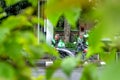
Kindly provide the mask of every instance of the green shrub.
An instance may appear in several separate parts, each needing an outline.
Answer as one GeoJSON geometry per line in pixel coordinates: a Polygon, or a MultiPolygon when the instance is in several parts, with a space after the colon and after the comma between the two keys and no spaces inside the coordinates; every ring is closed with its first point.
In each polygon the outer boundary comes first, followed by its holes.
{"type": "Polygon", "coordinates": [[[76,50],[76,44],[69,42],[65,44],[66,48],[73,50],[76,50]]]}

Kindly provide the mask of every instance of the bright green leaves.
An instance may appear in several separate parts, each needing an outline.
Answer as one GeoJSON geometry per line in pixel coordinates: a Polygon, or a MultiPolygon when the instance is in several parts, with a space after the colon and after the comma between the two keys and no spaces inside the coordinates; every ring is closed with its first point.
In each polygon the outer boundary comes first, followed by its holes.
{"type": "Polygon", "coordinates": [[[81,10],[80,8],[74,8],[72,9],[73,8],[69,9],[65,11],[64,10],[64,15],[67,20],[69,23],[70,24],[75,27],[75,24],[80,16],[81,10]]]}
{"type": "Polygon", "coordinates": [[[6,63],[0,62],[0,80],[15,80],[15,72],[12,66],[6,63]]]}
{"type": "MultiPolygon", "coordinates": [[[[15,16],[12,16],[10,15],[6,18],[1,21],[0,26],[0,60],[3,62],[0,62],[0,80],[30,80],[31,72],[30,68],[28,66],[27,62],[31,63],[32,61],[36,62],[33,60],[41,58],[46,53],[56,55],[58,55],[56,50],[52,48],[45,43],[45,39],[44,39],[41,37],[40,36],[41,40],[39,45],[38,45],[36,36],[34,35],[33,30],[33,26],[35,26],[38,22],[37,16],[33,14],[36,9],[35,8],[37,5],[37,1],[39,0],[29,0],[33,6],[30,7],[23,10],[22,11],[22,12],[15,16]]],[[[7,6],[13,5],[22,0],[5,0],[7,4],[7,6]]],[[[2,14],[0,14],[0,18],[7,15],[4,13],[2,14]]],[[[45,23],[43,22],[45,21],[41,20],[40,19],[41,23],[45,23]]]]}
{"type": "Polygon", "coordinates": [[[117,53],[116,50],[112,50],[111,52],[104,52],[99,55],[101,60],[107,62],[105,63],[109,63],[109,64],[115,61],[116,61],[116,57],[117,53]]]}
{"type": "Polygon", "coordinates": [[[81,2],[78,0],[68,0],[70,1],[66,0],[52,0],[48,1],[46,12],[46,14],[48,18],[52,23],[54,26],[57,24],[57,20],[58,21],[60,16],[64,15],[70,24],[74,26],[76,21],[77,21],[80,15],[81,9],[79,3],[81,2]]]}
{"type": "Polygon", "coordinates": [[[32,80],[45,80],[45,76],[40,75],[40,77],[39,75],[36,79],[36,77],[32,77],[32,80]]]}
{"type": "Polygon", "coordinates": [[[33,5],[31,6],[36,7],[38,4],[38,0],[33,0],[35,1],[31,0],[27,0],[33,5]]]}
{"type": "Polygon", "coordinates": [[[20,19],[19,18],[15,18],[15,16],[12,16],[10,17],[2,23],[2,27],[6,27],[10,29],[12,29],[20,24],[20,19]]]}
{"type": "Polygon", "coordinates": [[[104,69],[100,71],[100,73],[99,80],[119,80],[120,78],[120,74],[119,76],[120,71],[119,67],[120,69],[120,63],[119,62],[117,63],[113,62],[115,63],[111,64],[108,66],[104,68],[102,68],[104,69]]]}
{"type": "MultiPolygon", "coordinates": [[[[118,0],[115,1],[111,0],[107,0],[101,4],[100,7],[97,8],[96,11],[95,15],[99,14],[97,15],[99,15],[98,19],[99,19],[97,24],[94,28],[93,30],[92,28],[89,39],[90,46],[89,48],[90,54],[102,52],[103,42],[102,44],[102,39],[104,38],[108,38],[112,40],[112,41],[116,39],[115,38],[116,34],[119,34],[120,32],[120,26],[119,28],[120,24],[119,22],[120,18],[120,15],[119,17],[120,11],[120,7],[119,3],[120,1],[118,0]]],[[[118,44],[116,43],[115,43],[116,45],[118,44]]]]}
{"type": "MultiPolygon", "coordinates": [[[[18,44],[17,43],[15,40],[15,38],[11,39],[10,39],[5,42],[3,48],[4,46],[5,50],[4,52],[6,53],[3,53],[10,57],[10,59],[11,59],[16,62],[18,61],[21,62],[19,60],[22,59],[22,53],[21,55],[22,46],[18,44]]],[[[21,60],[21,61],[22,61],[23,60],[21,60]]],[[[19,64],[20,64],[20,63],[19,62],[19,64]]],[[[21,63],[21,65],[22,65],[22,64],[21,63]]]]}
{"type": "Polygon", "coordinates": [[[73,57],[67,57],[61,61],[60,59],[59,61],[59,59],[55,61],[53,65],[47,68],[46,72],[46,76],[47,80],[51,80],[52,76],[56,70],[57,70],[61,67],[63,72],[67,75],[66,76],[70,77],[73,70],[78,66],[79,62],[80,56],[76,57],[77,58],[73,57]]]}
{"type": "Polygon", "coordinates": [[[24,45],[27,45],[25,44],[29,45],[34,44],[32,45],[37,45],[37,40],[35,36],[34,36],[32,32],[24,31],[20,31],[22,32],[18,32],[16,33],[17,37],[16,35],[16,40],[17,42],[25,47],[24,45]]]}
{"type": "Polygon", "coordinates": [[[65,16],[65,17],[70,25],[75,26],[75,24],[79,17],[80,19],[82,10],[89,11],[89,9],[91,9],[95,4],[95,0],[90,1],[88,0],[49,0],[48,2],[47,0],[47,5],[46,14],[48,18],[52,23],[54,26],[56,25],[58,20],[59,20],[60,16],[65,16]]]}
{"type": "Polygon", "coordinates": [[[12,5],[22,0],[5,0],[7,5],[8,6],[12,5]]]}
{"type": "Polygon", "coordinates": [[[51,0],[47,2],[47,7],[46,12],[45,10],[46,15],[51,22],[52,22],[54,26],[56,25],[58,20],[59,20],[59,18],[62,14],[62,13],[59,9],[58,7],[58,9],[54,6],[57,6],[58,3],[61,1],[55,0],[51,0]],[[56,3],[57,3],[57,4],[56,4],[56,3]]]}
{"type": "Polygon", "coordinates": [[[34,8],[30,7],[29,7],[25,9],[24,9],[22,13],[20,14],[23,14],[27,16],[29,16],[33,14],[34,12],[34,8]]]}
{"type": "MultiPolygon", "coordinates": [[[[7,15],[5,12],[0,14],[0,18],[1,18],[7,15]]],[[[0,12],[2,12],[1,10],[0,12]]]]}
{"type": "Polygon", "coordinates": [[[58,60],[54,62],[54,64],[46,69],[46,79],[49,80],[53,77],[52,76],[56,70],[60,67],[61,61],[59,60],[58,62],[58,60]]]}
{"type": "Polygon", "coordinates": [[[1,26],[4,27],[6,27],[10,29],[11,30],[17,27],[26,26],[32,26],[32,24],[28,21],[26,17],[21,15],[22,16],[11,16],[3,22],[1,26]]]}
{"type": "Polygon", "coordinates": [[[58,57],[59,55],[56,49],[52,47],[45,43],[40,43],[41,51],[43,51],[43,53],[52,55],[53,56],[58,57]]]}
{"type": "Polygon", "coordinates": [[[90,47],[89,45],[89,51],[87,55],[88,56],[89,56],[96,53],[102,52],[102,49],[101,48],[103,47],[102,38],[103,35],[101,34],[103,34],[102,29],[104,29],[100,27],[96,27],[93,29],[92,30],[89,35],[89,39],[88,39],[90,47]]]}
{"type": "Polygon", "coordinates": [[[48,9],[46,12],[46,14],[48,18],[54,26],[56,25],[58,20],[59,20],[59,17],[63,14],[61,12],[57,11],[55,11],[53,12],[48,9]]]}
{"type": "Polygon", "coordinates": [[[62,69],[64,73],[68,76],[70,76],[72,72],[77,65],[78,64],[78,60],[74,57],[68,57],[64,59],[61,64],[62,69]]]}
{"type": "Polygon", "coordinates": [[[97,68],[96,67],[92,65],[89,65],[85,67],[83,71],[82,78],[81,76],[80,80],[98,80],[97,72],[97,68]]]}
{"type": "Polygon", "coordinates": [[[7,28],[0,28],[0,37],[1,35],[0,40],[0,44],[3,42],[9,33],[9,29],[7,28]]]}
{"type": "MultiPolygon", "coordinates": [[[[34,34],[35,33],[28,31],[30,30],[28,29],[33,27],[32,21],[31,23],[31,18],[34,10],[32,9],[34,8],[28,8],[25,10],[23,10],[23,13],[15,16],[10,16],[2,21],[1,20],[0,27],[0,59],[3,62],[1,63],[0,64],[0,80],[30,80],[30,77],[31,73],[29,68],[26,62],[34,58],[40,58],[40,46],[37,44],[37,40],[34,34]],[[7,64],[8,63],[10,64],[7,64]]],[[[14,2],[12,1],[13,2],[12,4],[8,4],[10,5],[14,4],[14,2]]]]}
{"type": "Polygon", "coordinates": [[[39,17],[39,21],[38,18],[37,16],[33,16],[31,20],[33,24],[38,24],[38,21],[40,25],[41,24],[43,27],[44,23],[44,19],[40,18],[39,17]]]}

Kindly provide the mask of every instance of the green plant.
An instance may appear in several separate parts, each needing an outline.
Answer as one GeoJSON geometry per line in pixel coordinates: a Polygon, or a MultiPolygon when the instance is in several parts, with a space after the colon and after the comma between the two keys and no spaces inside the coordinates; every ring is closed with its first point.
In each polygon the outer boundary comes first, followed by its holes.
{"type": "MultiPolygon", "coordinates": [[[[120,32],[120,25],[119,21],[120,19],[119,12],[120,14],[120,9],[119,0],[103,0],[105,1],[99,0],[68,0],[70,1],[64,0],[52,0],[48,2],[47,7],[46,13],[48,17],[55,26],[57,21],[59,17],[62,15],[67,19],[69,24],[74,25],[75,25],[76,20],[80,17],[81,19],[82,17],[84,21],[88,19],[88,20],[92,20],[95,24],[95,25],[90,31],[90,35],[88,40],[89,44],[88,52],[87,56],[88,58],[92,55],[96,54],[97,53],[101,55],[104,55],[105,50],[101,47],[104,47],[105,45],[101,40],[104,38],[110,38],[113,42],[114,40],[115,34],[120,32]],[[82,12],[82,16],[81,14],[82,12]],[[53,5],[54,4],[56,5],[53,5]],[[64,9],[61,9],[62,8],[64,9]]],[[[117,48],[114,48],[109,50],[110,54],[109,55],[109,59],[107,60],[105,60],[105,56],[101,56],[101,59],[105,61],[106,62],[109,68],[105,67],[105,69],[101,70],[101,71],[100,75],[95,75],[97,74],[96,71],[95,67],[89,66],[83,71],[83,75],[81,79],[82,80],[106,80],[113,79],[118,80],[119,78],[119,76],[115,74],[112,75],[111,73],[116,71],[118,69],[117,74],[118,74],[120,70],[118,70],[120,68],[118,68],[120,63],[115,63],[115,59],[112,57],[115,57],[116,49],[117,48]],[[110,76],[111,74],[112,78],[108,76],[110,76]],[[110,70],[111,68],[112,70],[112,71],[110,70]]],[[[114,42],[114,46],[113,44],[108,47],[111,48],[116,45],[118,46],[118,42],[114,42]]],[[[66,65],[64,65],[63,69],[66,68],[66,65]]],[[[66,45],[71,47],[71,44],[66,45]]],[[[66,63],[67,65],[67,60],[66,63]]]]}
{"type": "MultiPolygon", "coordinates": [[[[36,24],[36,23],[40,22],[37,19],[37,15],[33,15],[36,7],[37,7],[37,1],[37,0],[34,1],[34,2],[28,3],[30,2],[26,2],[26,5],[22,6],[22,7],[26,6],[28,4],[34,4],[24,9],[21,10],[23,11],[15,12],[9,12],[9,14],[5,12],[7,16],[8,17],[0,19],[0,48],[0,80],[31,80],[31,71],[30,66],[26,63],[29,62],[34,66],[35,60],[40,58],[46,53],[50,53],[51,55],[55,53],[57,56],[57,54],[56,50],[49,46],[45,43],[44,38],[41,34],[40,37],[40,41],[43,41],[38,44],[37,41],[37,39],[33,32],[34,31],[27,28],[31,28],[33,29],[36,24]],[[15,15],[14,13],[19,13],[15,15]]],[[[18,8],[19,11],[21,7],[21,6],[19,5],[16,6],[18,7],[11,7],[12,5],[20,4],[24,4],[24,0],[23,3],[18,1],[20,0],[15,0],[11,2],[11,0],[6,0],[5,3],[7,5],[11,5],[7,7],[11,8],[10,10],[15,9],[13,8],[18,8]]]]}
{"type": "Polygon", "coordinates": [[[65,44],[66,48],[74,50],[76,50],[76,44],[70,42],[65,44]]]}

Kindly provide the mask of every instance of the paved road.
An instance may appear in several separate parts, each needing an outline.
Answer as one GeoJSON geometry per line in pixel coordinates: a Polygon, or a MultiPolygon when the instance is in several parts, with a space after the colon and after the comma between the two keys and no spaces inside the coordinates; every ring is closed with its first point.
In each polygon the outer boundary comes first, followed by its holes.
{"type": "MultiPolygon", "coordinates": [[[[61,80],[81,80],[78,78],[80,78],[82,74],[82,70],[84,70],[82,68],[78,68],[74,70],[70,78],[69,78],[63,73],[61,69],[57,70],[54,74],[53,77],[59,77],[64,78],[61,80]]],[[[40,75],[45,75],[45,68],[39,68],[31,70],[34,71],[32,73],[34,74],[32,75],[36,77],[40,75]]]]}

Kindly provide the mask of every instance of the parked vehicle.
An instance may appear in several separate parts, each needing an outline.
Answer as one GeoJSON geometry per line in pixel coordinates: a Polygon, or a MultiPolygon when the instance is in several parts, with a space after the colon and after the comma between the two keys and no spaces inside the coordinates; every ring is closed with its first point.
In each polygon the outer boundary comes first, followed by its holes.
{"type": "Polygon", "coordinates": [[[70,56],[76,57],[75,56],[76,53],[73,51],[68,50],[70,49],[64,48],[55,48],[58,50],[60,57],[60,58],[64,58],[70,56]]]}

